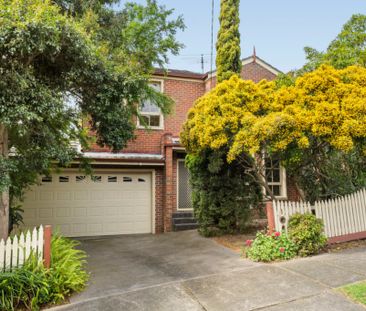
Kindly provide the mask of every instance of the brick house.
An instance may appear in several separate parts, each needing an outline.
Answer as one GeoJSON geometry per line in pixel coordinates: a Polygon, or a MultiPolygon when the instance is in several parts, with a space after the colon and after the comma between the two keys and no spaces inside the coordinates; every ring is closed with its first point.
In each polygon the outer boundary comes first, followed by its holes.
{"type": "MultiPolygon", "coordinates": [[[[179,140],[179,135],[188,111],[195,101],[216,84],[216,72],[202,74],[179,70],[170,70],[166,73],[157,69],[151,80],[152,86],[170,96],[176,103],[170,116],[163,116],[158,108],[148,103],[142,109],[141,113],[150,127],[149,131],[137,123],[136,136],[121,153],[112,153],[106,148],[101,148],[96,145],[83,154],[90,159],[94,169],[94,176],[87,176],[75,169],[69,169],[49,177],[43,177],[39,186],[35,186],[27,193],[24,205],[24,219],[27,227],[42,224],[51,224],[59,228],[66,236],[89,236],[142,233],[161,233],[173,230],[173,220],[175,214],[192,216],[192,210],[188,172],[184,164],[185,151],[179,140]]],[[[255,55],[243,59],[242,77],[257,82],[263,79],[274,80],[279,71],[255,55]]],[[[291,185],[279,163],[270,163],[272,172],[272,189],[280,198],[297,199],[297,192],[291,185]]]]}

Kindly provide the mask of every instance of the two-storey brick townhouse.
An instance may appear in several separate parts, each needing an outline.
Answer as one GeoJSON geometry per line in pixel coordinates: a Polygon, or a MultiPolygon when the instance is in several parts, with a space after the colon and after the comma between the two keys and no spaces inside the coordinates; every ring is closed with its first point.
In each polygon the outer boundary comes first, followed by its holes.
{"type": "MultiPolygon", "coordinates": [[[[145,233],[159,233],[173,230],[173,215],[192,215],[188,172],[184,164],[185,151],[179,140],[179,135],[188,111],[196,100],[216,84],[215,73],[202,74],[178,70],[161,71],[157,70],[151,80],[153,86],[171,97],[175,103],[172,113],[164,117],[156,106],[146,103],[141,113],[150,127],[149,131],[137,122],[136,137],[121,153],[112,153],[108,150],[94,146],[89,150],[84,152],[85,156],[91,159],[94,170],[93,176],[88,176],[76,169],[65,169],[59,174],[55,174],[50,177],[41,177],[40,185],[32,188],[27,194],[24,203],[24,220],[26,227],[42,224],[51,224],[67,236],[90,236],[145,233]]],[[[243,60],[242,77],[257,82],[263,79],[273,80],[280,71],[254,55],[243,60]]],[[[290,185],[285,173],[278,163],[272,163],[270,168],[272,172],[271,188],[278,197],[294,199],[296,192],[290,185]]],[[[187,219],[180,219],[177,223],[183,222],[187,223],[187,219]]]]}

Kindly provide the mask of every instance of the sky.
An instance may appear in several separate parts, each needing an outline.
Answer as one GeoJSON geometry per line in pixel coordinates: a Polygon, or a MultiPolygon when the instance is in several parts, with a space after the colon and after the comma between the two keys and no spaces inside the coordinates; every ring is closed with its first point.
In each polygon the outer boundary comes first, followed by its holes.
{"type": "MultiPolygon", "coordinates": [[[[252,55],[254,45],[257,55],[273,66],[284,72],[301,67],[305,62],[304,46],[309,46],[323,51],[340,31],[343,25],[352,15],[357,13],[366,14],[366,0],[241,0],[240,9],[240,25],[242,58],[252,55]]],[[[186,27],[185,31],[177,34],[177,39],[185,45],[179,56],[172,56],[167,68],[188,70],[201,72],[200,55],[204,54],[205,67],[203,71],[208,71],[210,67],[211,35],[211,0],[157,0],[159,4],[164,5],[168,8],[173,8],[175,16],[182,15],[185,21],[186,27]]],[[[214,29],[214,39],[216,40],[219,23],[218,19],[220,0],[214,0],[215,4],[214,29]]],[[[145,3],[145,0],[135,0],[132,2],[145,3]]],[[[120,6],[127,1],[121,0],[120,6]]]]}

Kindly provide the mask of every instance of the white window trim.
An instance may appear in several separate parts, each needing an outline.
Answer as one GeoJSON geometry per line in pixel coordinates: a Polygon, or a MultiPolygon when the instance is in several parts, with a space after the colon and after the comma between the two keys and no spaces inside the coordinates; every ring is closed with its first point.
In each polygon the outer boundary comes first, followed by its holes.
{"type": "MultiPolygon", "coordinates": [[[[280,163],[280,182],[267,182],[268,185],[279,185],[280,187],[281,195],[279,196],[275,196],[276,199],[283,200],[287,200],[287,187],[286,174],[286,170],[280,163]]],[[[265,190],[264,188],[264,193],[266,193],[265,190]]]]}
{"type": "MultiPolygon", "coordinates": [[[[140,120],[138,116],[137,118],[137,129],[145,129],[147,128],[153,130],[164,130],[164,116],[162,112],[158,113],[144,113],[140,111],[139,110],[139,114],[142,116],[159,116],[160,118],[160,126],[146,126],[140,123],[140,120]]],[[[161,87],[161,93],[164,93],[164,87],[165,87],[163,79],[151,79],[150,82],[156,82],[160,83],[161,87]]]]}
{"type": "Polygon", "coordinates": [[[193,211],[193,207],[191,208],[179,208],[179,162],[185,162],[185,159],[177,159],[176,166],[176,200],[176,210],[179,211],[193,211]]]}
{"type": "MultiPolygon", "coordinates": [[[[287,176],[285,167],[282,166],[280,162],[280,182],[267,182],[268,185],[279,185],[280,187],[281,195],[279,196],[275,196],[276,199],[281,200],[286,200],[288,199],[287,188],[287,176]]],[[[265,155],[266,154],[262,153],[262,163],[264,172],[263,173],[263,179],[267,178],[266,177],[265,170],[266,169],[265,164],[265,155]]],[[[263,189],[263,193],[265,198],[269,198],[268,194],[267,196],[266,194],[266,190],[264,186],[261,188],[263,189]]],[[[266,182],[265,179],[264,182],[266,182]]]]}

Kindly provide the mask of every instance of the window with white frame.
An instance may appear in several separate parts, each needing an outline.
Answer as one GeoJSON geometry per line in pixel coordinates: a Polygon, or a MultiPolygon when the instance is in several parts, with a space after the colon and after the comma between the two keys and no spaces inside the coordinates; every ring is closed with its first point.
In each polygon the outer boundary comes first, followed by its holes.
{"type": "MultiPolygon", "coordinates": [[[[140,109],[140,115],[141,120],[138,119],[138,127],[142,127],[147,126],[153,129],[163,129],[164,125],[164,122],[163,115],[160,108],[149,100],[146,100],[141,104],[140,109]]],[[[162,81],[153,81],[149,83],[151,87],[160,92],[162,92],[162,81]]]]}
{"type": "MultiPolygon", "coordinates": [[[[264,166],[267,184],[275,197],[283,197],[283,198],[287,196],[286,184],[285,171],[283,167],[282,167],[278,158],[274,157],[265,156],[264,160],[265,168],[264,166]]],[[[269,195],[268,190],[266,195],[269,195]]]]}

